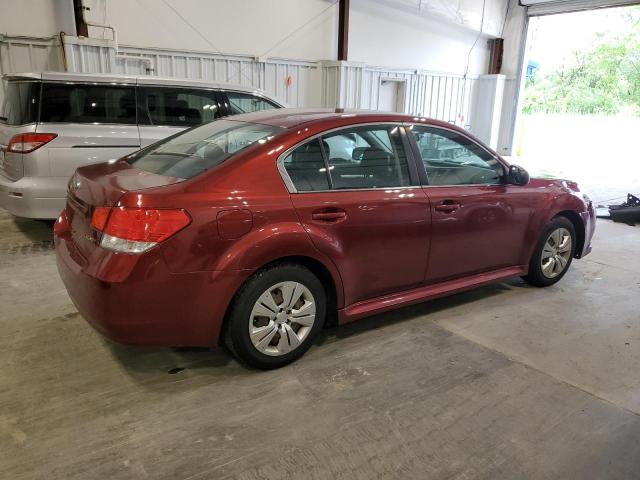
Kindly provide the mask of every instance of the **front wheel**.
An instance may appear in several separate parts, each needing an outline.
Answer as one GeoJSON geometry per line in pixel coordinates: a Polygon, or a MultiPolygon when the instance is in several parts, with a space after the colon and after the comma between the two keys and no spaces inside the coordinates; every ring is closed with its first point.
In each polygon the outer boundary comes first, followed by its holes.
{"type": "Polygon", "coordinates": [[[226,332],[226,343],[239,359],[256,368],[265,369],[277,368],[292,362],[304,354],[311,345],[313,339],[324,323],[326,312],[326,295],[322,284],[316,276],[305,267],[294,264],[283,264],[270,267],[259,272],[249,279],[237,294],[230,311],[226,332]]]}
{"type": "Polygon", "coordinates": [[[566,273],[575,254],[576,242],[575,230],[573,225],[566,217],[557,217],[548,223],[531,258],[528,273],[523,279],[534,286],[545,287],[557,283],[566,273]]]}

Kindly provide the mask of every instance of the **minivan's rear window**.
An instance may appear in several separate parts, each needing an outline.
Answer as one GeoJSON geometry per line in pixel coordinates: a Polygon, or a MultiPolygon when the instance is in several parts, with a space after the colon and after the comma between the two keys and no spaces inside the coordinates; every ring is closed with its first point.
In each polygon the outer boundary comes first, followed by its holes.
{"type": "Polygon", "coordinates": [[[233,155],[257,143],[265,143],[273,138],[283,128],[266,125],[227,120],[217,120],[167,138],[129,156],[127,160],[134,167],[157,174],[186,179],[193,177],[220,164],[233,155]]]}
{"type": "Polygon", "coordinates": [[[45,83],[42,90],[42,105],[40,117],[40,122],[85,123],[136,124],[136,96],[134,87],[123,85],[71,84],[45,83]]]}
{"type": "Polygon", "coordinates": [[[4,103],[0,116],[6,118],[5,122],[9,125],[22,125],[37,122],[37,117],[40,98],[40,83],[36,81],[9,81],[7,87],[4,103]]]}

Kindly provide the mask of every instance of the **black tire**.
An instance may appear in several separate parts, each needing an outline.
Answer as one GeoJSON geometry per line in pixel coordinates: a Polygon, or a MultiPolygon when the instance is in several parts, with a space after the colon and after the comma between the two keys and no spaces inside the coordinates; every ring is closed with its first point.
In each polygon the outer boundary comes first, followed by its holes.
{"type": "Polygon", "coordinates": [[[574,227],[571,221],[565,217],[560,216],[554,218],[547,224],[542,233],[530,261],[528,274],[522,277],[526,282],[537,287],[545,287],[550,286],[558,282],[565,275],[569,268],[575,255],[576,243],[576,236],[574,227]],[[570,233],[571,239],[571,248],[569,257],[565,266],[561,273],[552,278],[547,277],[543,272],[542,267],[542,253],[550,234],[560,228],[564,228],[570,233]]]}
{"type": "Polygon", "coordinates": [[[236,295],[227,316],[224,333],[225,344],[240,361],[252,367],[265,370],[278,368],[293,362],[304,354],[310,347],[314,338],[322,328],[325,321],[327,306],[326,293],[320,280],[308,269],[298,264],[285,263],[271,266],[256,273],[243,285],[236,295]],[[277,283],[289,281],[298,282],[306,287],[313,297],[316,309],[315,320],[308,334],[295,349],[285,354],[274,356],[263,353],[256,348],[252,342],[249,333],[249,327],[253,308],[260,296],[277,283]]]}

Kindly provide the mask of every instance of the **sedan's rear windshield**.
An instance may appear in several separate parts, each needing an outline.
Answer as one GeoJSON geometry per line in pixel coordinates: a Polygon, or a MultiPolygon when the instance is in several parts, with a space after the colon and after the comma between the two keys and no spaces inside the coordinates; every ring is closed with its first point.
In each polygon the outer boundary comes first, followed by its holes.
{"type": "Polygon", "coordinates": [[[131,165],[143,170],[162,175],[186,179],[193,177],[218,165],[240,151],[257,143],[265,143],[283,129],[279,127],[228,120],[217,120],[173,136],[152,145],[129,156],[127,160],[131,165]]]}

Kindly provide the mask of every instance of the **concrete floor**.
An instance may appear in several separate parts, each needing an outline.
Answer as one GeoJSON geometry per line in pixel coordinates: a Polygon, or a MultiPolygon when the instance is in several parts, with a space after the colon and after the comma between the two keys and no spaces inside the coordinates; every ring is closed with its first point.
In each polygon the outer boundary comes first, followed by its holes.
{"type": "Polygon", "coordinates": [[[48,224],[16,219],[0,214],[0,478],[93,479],[103,478],[204,479],[330,478],[339,479],[406,478],[437,479],[640,479],[640,228],[600,221],[593,255],[577,262],[559,285],[543,290],[528,287],[518,280],[423,304],[326,331],[305,357],[292,366],[273,372],[249,371],[221,352],[130,349],[109,343],[96,334],[75,311],[57,275],[48,224]]]}

